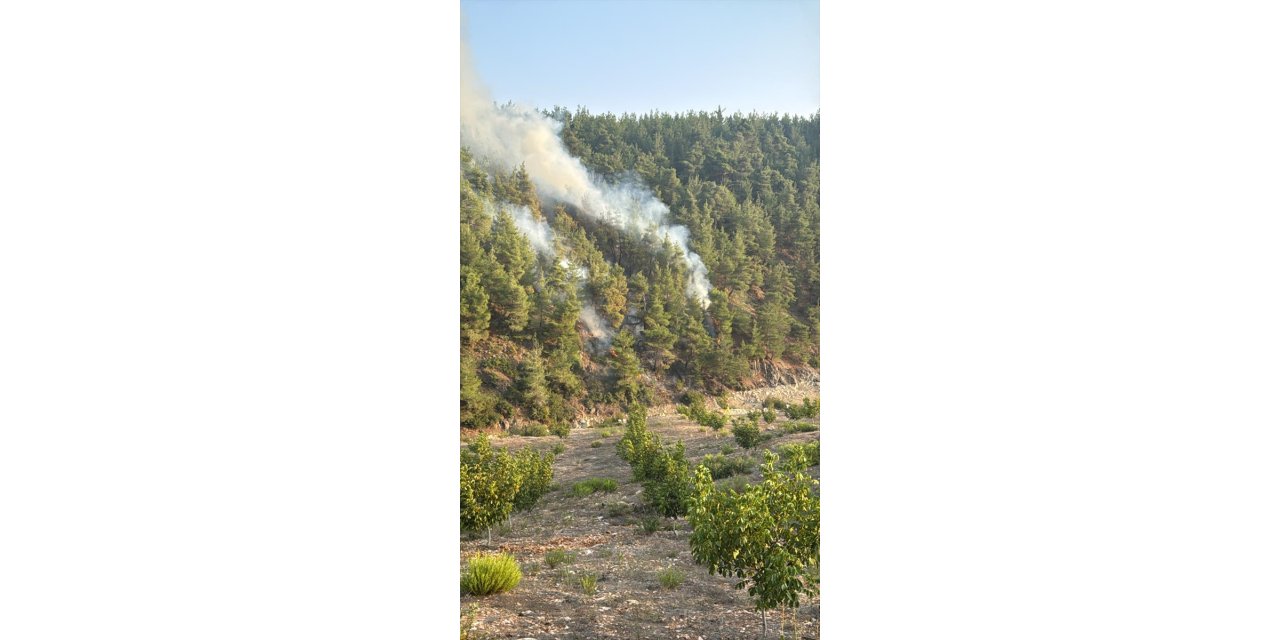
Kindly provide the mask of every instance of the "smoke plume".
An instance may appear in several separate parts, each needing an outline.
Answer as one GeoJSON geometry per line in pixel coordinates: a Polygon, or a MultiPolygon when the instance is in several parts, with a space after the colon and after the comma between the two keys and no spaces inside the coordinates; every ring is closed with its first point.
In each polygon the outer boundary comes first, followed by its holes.
{"type": "Polygon", "coordinates": [[[577,266],[565,259],[561,259],[559,263],[562,268],[574,277],[578,289],[581,306],[579,317],[586,329],[591,339],[599,346],[607,347],[611,343],[614,336],[614,332],[607,322],[602,318],[587,292],[586,287],[589,276],[587,267],[577,266]]]}
{"type": "Polygon", "coordinates": [[[689,231],[685,226],[667,224],[669,208],[644,187],[636,184],[609,184],[592,175],[580,160],[570,155],[559,137],[560,123],[532,109],[511,105],[497,107],[473,70],[466,46],[462,48],[461,91],[461,141],[474,155],[511,169],[522,163],[541,198],[570,205],[588,217],[633,234],[653,232],[679,249],[688,267],[687,294],[699,301],[703,309],[708,305],[710,288],[706,267],[700,257],[689,248],[689,231]]]}
{"type": "Polygon", "coordinates": [[[503,202],[499,208],[486,200],[484,206],[485,212],[496,220],[500,212],[504,212],[511,217],[517,230],[527,239],[539,255],[554,258],[556,254],[554,241],[555,235],[545,219],[536,218],[527,206],[503,202]]]}

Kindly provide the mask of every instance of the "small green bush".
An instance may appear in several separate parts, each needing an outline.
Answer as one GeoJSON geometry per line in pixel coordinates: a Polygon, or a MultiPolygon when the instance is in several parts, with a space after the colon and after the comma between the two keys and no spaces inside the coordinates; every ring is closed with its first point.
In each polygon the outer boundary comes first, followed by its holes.
{"type": "Polygon", "coordinates": [[[735,452],[737,448],[733,444],[725,443],[720,450],[721,455],[729,455],[735,452]]]}
{"type": "Polygon", "coordinates": [[[677,588],[684,582],[685,578],[684,574],[678,569],[673,566],[663,570],[658,573],[658,579],[661,586],[666,589],[673,589],[677,588]]]}
{"type": "Polygon", "coordinates": [[[561,565],[568,564],[576,561],[577,554],[560,549],[547,551],[544,556],[544,560],[548,567],[554,569],[561,565]]]}
{"type": "Polygon", "coordinates": [[[552,425],[549,430],[551,434],[555,435],[561,438],[567,438],[570,434],[570,426],[566,423],[557,423],[552,425]]]}
{"type": "Polygon", "coordinates": [[[720,412],[706,413],[699,422],[705,426],[709,426],[714,430],[718,431],[726,426],[728,419],[726,414],[720,412]]]}
{"type": "Polygon", "coordinates": [[[770,408],[766,408],[762,413],[762,417],[765,422],[771,424],[777,419],[777,413],[774,409],[770,408]]]}
{"type": "Polygon", "coordinates": [[[746,449],[750,449],[755,447],[763,441],[764,437],[758,425],[753,422],[743,421],[739,421],[734,427],[732,431],[735,441],[742,447],[746,449]]]}
{"type": "Polygon", "coordinates": [[[470,558],[461,578],[461,588],[463,592],[471,595],[482,596],[509,591],[517,586],[522,576],[515,558],[510,554],[496,553],[494,554],[479,554],[470,558]]]}
{"type": "Polygon", "coordinates": [[[632,507],[629,503],[623,502],[617,502],[607,505],[606,510],[608,517],[615,518],[626,515],[632,512],[632,507]]]}
{"type": "Polygon", "coordinates": [[[565,445],[562,443],[557,443],[552,449],[552,453],[557,456],[563,454],[566,449],[565,445]]]}
{"type": "Polygon", "coordinates": [[[590,495],[599,492],[613,492],[617,490],[617,481],[610,478],[593,478],[575,483],[572,488],[572,495],[580,497],[590,495]]]}
{"type": "Polygon", "coordinates": [[[598,575],[594,574],[586,574],[581,577],[579,582],[585,595],[593,595],[596,591],[598,579],[598,575]]]}

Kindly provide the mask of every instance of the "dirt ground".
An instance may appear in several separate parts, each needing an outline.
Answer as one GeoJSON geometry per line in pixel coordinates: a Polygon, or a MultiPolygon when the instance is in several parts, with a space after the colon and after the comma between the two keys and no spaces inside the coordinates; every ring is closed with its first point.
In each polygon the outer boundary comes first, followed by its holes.
{"type": "MultiPolygon", "coordinates": [[[[720,640],[761,637],[760,618],[745,590],[734,589],[735,579],[713,575],[693,562],[688,543],[691,530],[684,518],[662,520],[662,529],[647,535],[640,526],[641,484],[632,481],[630,467],[616,455],[615,446],[623,431],[623,426],[574,428],[568,438],[512,436],[490,440],[496,446],[518,449],[526,445],[548,451],[561,442],[566,448],[554,461],[554,490],[543,496],[532,510],[513,514],[509,525],[494,529],[492,542],[464,534],[460,544],[460,567],[476,552],[501,550],[515,554],[524,576],[514,591],[485,597],[461,596],[461,623],[473,639],[509,638],[547,640],[629,639],[720,640]],[[571,493],[573,483],[590,478],[612,478],[618,482],[618,491],[579,497],[571,493]],[[658,572],[673,567],[684,575],[683,583],[669,590],[659,585],[658,572]],[[551,549],[576,554],[572,561],[552,569],[544,555],[551,549]],[[595,594],[585,593],[580,581],[585,574],[598,576],[595,594]]],[[[674,414],[649,417],[649,427],[667,442],[683,440],[691,463],[723,450],[741,453],[727,427],[716,433],[674,414]]],[[[786,622],[786,638],[819,638],[820,598],[816,596],[791,613],[770,612],[767,637],[779,638],[779,622],[786,622]]],[[[781,435],[769,440],[752,454],[759,463],[762,450],[819,439],[819,431],[781,435]]],[[[753,402],[728,411],[731,416],[743,414],[753,402]]],[[[760,480],[759,468],[750,476],[736,476],[753,483],[760,480]]],[[[808,471],[819,478],[819,465],[808,471]]],[[[781,415],[773,428],[787,420],[781,415]]]]}

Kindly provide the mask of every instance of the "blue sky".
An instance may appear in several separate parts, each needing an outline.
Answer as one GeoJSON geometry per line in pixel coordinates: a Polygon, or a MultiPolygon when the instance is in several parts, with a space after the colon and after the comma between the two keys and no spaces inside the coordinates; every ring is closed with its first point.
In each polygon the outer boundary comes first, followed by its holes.
{"type": "Polygon", "coordinates": [[[710,110],[722,105],[727,111],[812,113],[819,108],[819,8],[817,0],[462,0],[462,38],[471,51],[479,77],[500,104],[508,100],[541,108],[585,106],[593,112],[628,112],[710,110]]]}

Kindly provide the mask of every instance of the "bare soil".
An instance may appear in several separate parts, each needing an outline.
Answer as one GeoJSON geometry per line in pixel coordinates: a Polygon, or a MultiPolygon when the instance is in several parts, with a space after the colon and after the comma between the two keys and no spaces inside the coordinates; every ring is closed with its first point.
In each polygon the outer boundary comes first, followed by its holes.
{"type": "MultiPolygon", "coordinates": [[[[622,425],[573,428],[568,438],[512,436],[492,439],[493,445],[517,449],[527,445],[546,451],[561,443],[566,449],[554,461],[554,487],[532,510],[513,514],[509,525],[493,529],[493,540],[464,534],[460,544],[460,568],[476,552],[501,550],[512,553],[520,563],[524,577],[512,592],[482,597],[462,596],[460,611],[467,639],[509,638],[546,640],[627,639],[723,640],[761,637],[760,617],[745,590],[734,589],[735,579],[713,575],[693,562],[688,543],[691,530],[684,518],[661,519],[661,530],[646,535],[641,526],[641,483],[633,482],[629,466],[614,451],[623,430],[622,425]],[[579,497],[572,494],[573,483],[590,478],[612,478],[618,482],[618,491],[579,497]],[[660,586],[658,572],[672,567],[684,575],[683,584],[669,589],[660,586]],[[562,550],[576,555],[572,561],[552,569],[546,562],[546,551],[562,550]],[[598,577],[594,594],[586,593],[580,580],[590,574],[598,577]]],[[[744,452],[734,441],[728,428],[715,432],[679,416],[663,414],[649,417],[649,427],[666,441],[684,440],[689,459],[695,463],[705,455],[731,450],[733,456],[744,452]]],[[[819,638],[820,598],[816,597],[792,612],[770,612],[767,638],[779,637],[779,622],[786,622],[786,638],[819,638]]],[[[819,439],[819,431],[783,435],[775,429],[787,420],[781,415],[770,430],[777,435],[751,454],[758,463],[763,450],[819,439]]],[[[729,415],[740,415],[770,394],[765,390],[736,395],[729,415]]],[[[753,483],[760,480],[759,468],[750,476],[736,476],[753,483]]],[[[808,397],[817,397],[817,383],[805,387],[808,397]]],[[[803,395],[796,389],[786,389],[788,397],[803,395]]],[[[820,466],[809,469],[818,478],[820,466]]]]}

